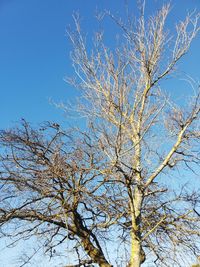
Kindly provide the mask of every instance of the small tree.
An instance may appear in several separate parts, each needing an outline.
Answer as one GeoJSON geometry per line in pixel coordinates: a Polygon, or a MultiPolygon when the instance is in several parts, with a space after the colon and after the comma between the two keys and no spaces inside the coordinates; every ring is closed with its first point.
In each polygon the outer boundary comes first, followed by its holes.
{"type": "Polygon", "coordinates": [[[96,34],[94,50],[89,54],[86,46],[85,39],[81,33],[78,17],[75,17],[76,30],[68,33],[74,47],[72,58],[77,80],[71,79],[70,82],[82,90],[83,100],[78,110],[87,117],[89,123],[87,131],[63,131],[59,125],[49,123],[41,131],[33,129],[24,121],[21,128],[1,132],[0,140],[6,151],[2,156],[0,221],[3,234],[12,229],[3,226],[14,223],[16,238],[30,237],[36,234],[45,240],[45,245],[50,252],[65,241],[70,242],[77,253],[77,266],[97,264],[102,267],[112,266],[108,256],[112,242],[117,241],[121,249],[115,259],[117,266],[139,267],[146,260],[157,266],[183,266],[184,259],[181,255],[189,252],[195,255],[199,254],[200,218],[199,204],[200,198],[199,192],[184,186],[184,181],[179,189],[176,183],[176,172],[185,168],[195,172],[199,159],[198,149],[199,141],[199,116],[200,110],[198,89],[185,108],[169,97],[162,88],[162,83],[174,70],[177,63],[187,52],[193,39],[198,31],[198,16],[193,17],[189,16],[176,27],[177,35],[175,39],[170,37],[164,26],[170,7],[166,4],[155,16],[145,20],[143,6],[139,18],[136,23],[130,18],[127,24],[108,13],[107,14],[119,27],[122,32],[120,44],[113,52],[104,46],[102,33],[96,34]]]}

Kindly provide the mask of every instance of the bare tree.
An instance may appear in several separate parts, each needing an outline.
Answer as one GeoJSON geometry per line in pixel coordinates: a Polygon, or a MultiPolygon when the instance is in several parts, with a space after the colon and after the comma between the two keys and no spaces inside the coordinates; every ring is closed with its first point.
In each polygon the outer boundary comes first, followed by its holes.
{"type": "Polygon", "coordinates": [[[163,83],[174,71],[178,61],[186,54],[194,37],[198,31],[198,15],[188,16],[176,26],[176,37],[171,37],[165,27],[170,6],[166,5],[153,16],[146,19],[142,5],[140,17],[136,20],[130,17],[126,23],[107,12],[106,13],[119,27],[121,36],[117,49],[108,49],[104,44],[102,33],[97,33],[92,53],[88,52],[85,39],[81,31],[78,17],[74,17],[77,30],[68,32],[74,48],[72,58],[76,79],[69,79],[72,84],[82,90],[82,95],[79,110],[88,119],[88,128],[85,132],[75,131],[63,131],[59,125],[49,124],[40,131],[33,129],[24,121],[21,128],[1,132],[0,140],[5,149],[1,157],[1,199],[0,218],[2,235],[6,235],[10,228],[6,228],[7,223],[14,224],[16,238],[29,237],[36,235],[44,239],[46,249],[52,253],[55,247],[65,242],[71,242],[71,246],[77,253],[77,262],[74,266],[84,266],[96,264],[102,267],[111,266],[115,259],[116,266],[140,267],[145,261],[153,266],[183,266],[186,260],[185,253],[197,256],[200,252],[199,240],[200,234],[200,192],[177,177],[187,169],[191,172],[195,172],[199,163],[199,128],[200,98],[198,86],[191,82],[192,89],[195,93],[186,106],[167,95],[163,88],[163,83]],[[113,243],[118,243],[119,249],[114,260],[109,260],[109,254],[113,243]]]}
{"type": "Polygon", "coordinates": [[[198,87],[194,97],[190,101],[187,108],[179,106],[162,89],[162,83],[174,70],[177,63],[187,52],[193,39],[198,31],[198,16],[192,17],[188,15],[185,20],[176,25],[177,36],[174,40],[165,29],[166,19],[170,9],[169,5],[165,5],[156,15],[146,20],[144,14],[144,6],[142,6],[140,18],[135,22],[129,18],[128,24],[108,13],[108,14],[120,28],[124,42],[120,40],[118,47],[113,51],[105,46],[103,40],[103,34],[97,34],[94,50],[89,54],[86,46],[85,39],[82,35],[77,17],[75,16],[76,32],[69,35],[74,46],[74,51],[72,58],[75,72],[79,79],[75,85],[82,90],[86,104],[80,105],[80,109],[92,122],[95,131],[99,138],[99,144],[107,160],[107,167],[115,184],[119,184],[128,203],[125,214],[124,230],[130,238],[131,249],[129,266],[139,267],[145,259],[145,254],[149,256],[153,253],[156,257],[155,264],[171,266],[175,259],[173,254],[178,254],[185,249],[190,249],[195,253],[199,250],[197,239],[199,235],[199,214],[197,210],[199,199],[199,193],[189,192],[183,188],[178,192],[174,187],[175,195],[169,187],[175,177],[168,176],[175,170],[181,170],[185,167],[190,169],[199,163],[198,145],[199,137],[199,92],[198,87]],[[167,254],[168,262],[164,262],[167,254]],[[129,222],[129,227],[125,228],[129,222]]]}
{"type": "MultiPolygon", "coordinates": [[[[11,235],[13,239],[13,244],[22,239],[30,238],[35,235],[43,240],[42,245],[52,257],[56,248],[64,242],[71,242],[74,249],[77,253],[79,262],[76,266],[81,266],[84,264],[97,263],[101,266],[110,266],[105,258],[103,251],[96,235],[104,235],[106,231],[105,226],[114,224],[114,219],[115,207],[109,211],[109,217],[107,217],[108,205],[106,196],[108,192],[99,193],[99,189],[107,177],[102,177],[103,169],[102,156],[97,154],[95,147],[87,134],[82,134],[82,138],[73,139],[73,133],[62,131],[59,125],[47,123],[41,129],[37,130],[32,129],[28,123],[23,120],[21,127],[6,131],[2,131],[0,135],[1,146],[5,148],[4,152],[1,156],[1,203],[0,214],[1,232],[2,236],[7,236],[11,235]],[[84,256],[83,252],[79,252],[81,246],[90,258],[84,256]],[[8,232],[6,226],[9,222],[10,226],[8,232]]],[[[32,256],[29,256],[25,262],[28,263],[32,256]]]]}

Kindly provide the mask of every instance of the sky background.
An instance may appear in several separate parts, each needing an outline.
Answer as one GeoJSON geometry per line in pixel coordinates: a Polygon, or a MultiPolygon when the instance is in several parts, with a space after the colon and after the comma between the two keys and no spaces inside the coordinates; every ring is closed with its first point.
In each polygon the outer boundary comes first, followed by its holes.
{"type": "MultiPolygon", "coordinates": [[[[82,17],[82,22],[83,28],[89,39],[95,31],[96,25],[94,15],[96,10],[102,11],[106,9],[116,14],[117,13],[124,15],[124,0],[6,0],[0,0],[0,129],[11,127],[13,125],[23,117],[32,123],[37,124],[48,120],[58,122],[67,125],[69,120],[63,113],[63,111],[55,107],[51,102],[63,102],[74,101],[77,92],[64,81],[64,77],[72,75],[73,71],[71,66],[69,54],[71,47],[66,35],[66,29],[69,24],[73,25],[72,15],[74,11],[79,11],[82,17]]],[[[181,62],[180,68],[183,72],[187,73],[197,80],[200,80],[200,69],[199,65],[200,59],[200,37],[197,36],[188,55],[186,55],[184,62],[181,62]]],[[[170,28],[178,21],[186,15],[187,11],[191,11],[195,9],[200,12],[200,0],[171,0],[172,6],[172,10],[168,22],[170,28]]],[[[10,255],[11,263],[8,263],[8,253],[3,251],[3,255],[0,254],[1,267],[16,266],[13,260],[16,256],[17,249],[13,249],[10,255]]],[[[113,45],[114,41],[109,34],[114,28],[108,20],[104,20],[103,25],[106,29],[106,43],[113,45]]],[[[163,2],[160,0],[147,0],[147,7],[146,12],[150,13],[157,9],[163,2]]],[[[131,0],[129,4],[132,13],[136,12],[136,1],[131,0]]],[[[41,263],[41,266],[50,266],[49,263],[41,263]]],[[[177,88],[177,92],[181,95],[181,88],[177,88]]]]}
{"type": "MultiPolygon", "coordinates": [[[[94,16],[96,9],[101,10],[108,9],[115,13],[123,13],[124,7],[124,0],[73,0],[0,0],[0,117],[0,129],[11,126],[22,117],[34,123],[39,123],[46,120],[67,122],[67,118],[63,116],[62,110],[57,109],[52,103],[66,102],[73,99],[77,92],[64,81],[64,77],[72,74],[72,69],[69,55],[71,47],[66,35],[66,28],[69,24],[73,25],[72,14],[75,11],[79,11],[82,17],[83,28],[89,39],[95,30],[96,22],[94,16]]],[[[200,67],[199,69],[200,55],[199,51],[200,45],[200,39],[198,36],[192,46],[190,51],[180,69],[185,71],[197,80],[200,76],[200,67]]],[[[168,20],[170,27],[187,13],[187,10],[200,9],[200,0],[172,0],[172,11],[168,20]]],[[[147,13],[156,9],[164,2],[160,0],[147,0],[147,13]]],[[[114,40],[109,37],[109,33],[112,29],[113,25],[106,19],[103,26],[106,26],[107,40],[110,45],[114,40]]],[[[134,14],[136,0],[128,2],[134,14]]]]}

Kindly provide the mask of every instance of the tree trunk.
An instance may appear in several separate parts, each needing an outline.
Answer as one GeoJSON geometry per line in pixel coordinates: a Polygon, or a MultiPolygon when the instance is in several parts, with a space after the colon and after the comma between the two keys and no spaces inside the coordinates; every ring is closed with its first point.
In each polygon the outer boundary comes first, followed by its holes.
{"type": "Polygon", "coordinates": [[[83,240],[81,242],[85,250],[92,260],[96,263],[101,267],[112,267],[105,258],[105,257],[102,251],[98,249],[91,243],[90,239],[86,236],[85,237],[81,239],[83,240]]]}
{"type": "Polygon", "coordinates": [[[140,242],[137,237],[136,237],[134,233],[132,233],[131,236],[131,255],[129,267],[140,267],[143,261],[143,255],[142,257],[143,252],[142,251],[140,242]]]}
{"type": "Polygon", "coordinates": [[[129,267],[140,267],[141,265],[145,260],[145,255],[141,245],[141,234],[140,230],[141,220],[141,210],[143,198],[143,195],[141,191],[137,186],[134,191],[134,196],[133,201],[131,204],[131,214],[132,220],[131,239],[131,251],[129,267]]]}
{"type": "Polygon", "coordinates": [[[80,215],[77,211],[74,211],[73,216],[74,214],[74,231],[81,240],[82,247],[83,247],[88,255],[92,260],[93,262],[98,264],[101,267],[112,267],[112,265],[110,265],[106,259],[104,254],[98,241],[96,237],[87,227],[83,225],[83,221],[80,215]],[[92,237],[96,244],[96,247],[91,241],[91,239],[92,237]]]}
{"type": "Polygon", "coordinates": [[[111,267],[113,266],[107,263],[103,263],[98,266],[103,267],[111,267]]]}

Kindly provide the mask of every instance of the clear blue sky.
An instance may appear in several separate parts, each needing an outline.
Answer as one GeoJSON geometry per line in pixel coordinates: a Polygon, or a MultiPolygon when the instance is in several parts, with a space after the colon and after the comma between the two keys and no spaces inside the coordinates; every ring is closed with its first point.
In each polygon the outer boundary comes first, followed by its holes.
{"type": "MultiPolygon", "coordinates": [[[[72,74],[72,70],[69,57],[70,45],[65,33],[66,26],[72,23],[72,12],[78,10],[83,18],[83,24],[85,32],[88,32],[88,36],[95,31],[95,27],[94,14],[96,9],[101,10],[108,9],[115,13],[124,9],[124,0],[0,0],[0,129],[12,126],[14,122],[24,118],[31,122],[39,123],[45,120],[51,120],[61,122],[67,121],[62,112],[49,103],[49,99],[58,102],[62,101],[66,102],[74,97],[75,93],[64,81],[64,77],[72,74]]],[[[182,63],[181,69],[191,75],[196,79],[200,79],[200,39],[198,36],[192,45],[190,53],[185,57],[185,63],[182,63]]],[[[200,0],[171,0],[172,6],[172,11],[169,17],[169,24],[172,25],[174,21],[183,18],[187,11],[195,8],[200,11],[200,0]]],[[[147,4],[147,11],[151,12],[162,4],[163,0],[146,0],[147,4]]],[[[6,267],[15,266],[15,264],[8,265],[7,261],[0,255],[0,265],[6,267]]],[[[112,30],[111,25],[106,22],[104,24],[108,33],[112,30]]],[[[134,14],[136,0],[130,0],[130,6],[132,6],[134,14]]],[[[5,259],[9,256],[6,252],[4,255],[5,259]]],[[[107,34],[108,41],[112,42],[107,34]]],[[[45,266],[50,266],[47,262],[45,266]]]]}
{"type": "MultiPolygon", "coordinates": [[[[94,14],[97,8],[100,10],[109,9],[114,12],[121,12],[124,7],[124,0],[15,0],[0,0],[0,128],[11,126],[13,122],[18,121],[21,117],[25,118],[29,121],[36,123],[46,120],[51,120],[62,121],[67,120],[62,116],[62,111],[57,109],[49,103],[50,97],[54,102],[67,101],[74,96],[75,91],[64,82],[64,77],[71,74],[72,70],[69,59],[70,45],[65,33],[66,26],[72,23],[72,12],[78,10],[83,18],[83,22],[84,30],[89,34],[95,31],[94,14]]],[[[188,10],[196,9],[200,10],[200,0],[172,0],[172,11],[169,19],[169,23],[184,16],[188,10]]],[[[200,44],[200,38],[197,38],[192,47],[191,52],[187,58],[187,65],[183,67],[195,78],[200,77],[200,72],[199,68],[200,56],[199,50],[200,44]]],[[[148,10],[157,8],[163,1],[146,0],[147,4],[148,10]]],[[[134,13],[135,0],[130,1],[134,13]]],[[[109,33],[110,26],[106,25],[106,29],[109,33]]]]}

